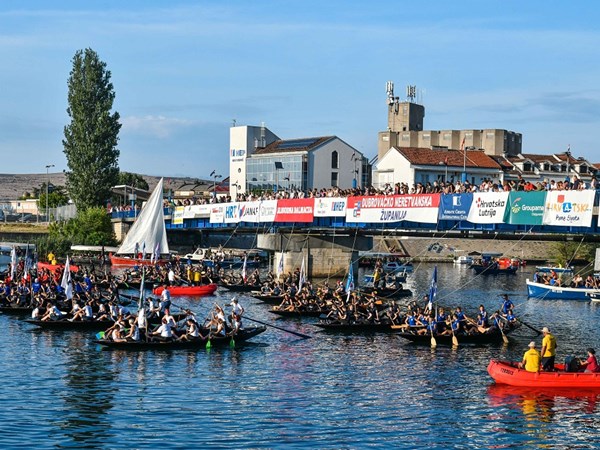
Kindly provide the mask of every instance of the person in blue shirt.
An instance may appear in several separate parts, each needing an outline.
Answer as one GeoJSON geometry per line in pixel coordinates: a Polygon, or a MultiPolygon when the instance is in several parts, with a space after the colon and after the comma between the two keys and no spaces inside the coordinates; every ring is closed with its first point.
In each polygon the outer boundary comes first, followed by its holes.
{"type": "Polygon", "coordinates": [[[489,327],[488,320],[488,314],[483,305],[480,305],[479,308],[477,325],[480,327],[488,328],[489,327]]]}
{"type": "Polygon", "coordinates": [[[513,310],[514,306],[513,302],[510,300],[508,294],[503,294],[503,299],[502,312],[506,315],[511,310],[513,310]]]}

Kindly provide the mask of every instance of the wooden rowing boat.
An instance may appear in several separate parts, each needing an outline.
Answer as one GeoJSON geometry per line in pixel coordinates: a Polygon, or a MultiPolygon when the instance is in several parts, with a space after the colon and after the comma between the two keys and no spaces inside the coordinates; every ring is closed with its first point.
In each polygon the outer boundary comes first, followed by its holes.
{"type": "MultiPolygon", "coordinates": [[[[83,320],[71,321],[65,318],[64,319],[43,321],[36,319],[27,319],[24,321],[43,329],[53,330],[76,331],[100,331],[108,329],[116,323],[112,320],[108,319],[104,320],[83,320]]],[[[160,324],[160,319],[156,317],[153,317],[148,319],[149,326],[154,327],[160,324]]],[[[172,316],[176,322],[183,320],[187,316],[184,314],[176,314],[172,316]]]]}
{"type": "Polygon", "coordinates": [[[568,372],[564,372],[564,365],[559,364],[555,365],[556,371],[550,372],[531,372],[518,368],[518,363],[496,360],[491,360],[487,368],[489,375],[494,379],[496,383],[520,387],[552,389],[568,388],[587,389],[600,389],[600,373],[568,372]]]}
{"type": "MultiPolygon", "coordinates": [[[[148,342],[144,341],[135,341],[115,342],[108,339],[100,339],[94,340],[94,342],[108,349],[131,350],[137,351],[142,350],[167,350],[188,349],[195,350],[207,348],[207,339],[200,339],[189,341],[152,341],[148,342]]],[[[267,330],[265,326],[249,327],[239,330],[237,334],[233,336],[225,336],[213,337],[210,341],[210,347],[217,346],[231,346],[233,338],[233,345],[237,346],[262,333],[267,330]]]]}
{"type": "MultiPolygon", "coordinates": [[[[503,337],[500,331],[496,328],[492,328],[489,332],[472,334],[457,334],[456,337],[460,345],[466,344],[473,345],[481,345],[503,343],[503,337]]],[[[418,334],[413,332],[401,331],[397,333],[399,336],[416,344],[431,345],[431,337],[432,337],[430,333],[424,334],[418,334]]],[[[444,345],[453,346],[452,335],[444,335],[436,334],[434,335],[437,345],[444,345]]],[[[509,333],[508,329],[505,334],[509,333]]]]}
{"type": "Polygon", "coordinates": [[[380,332],[389,333],[394,331],[390,322],[368,323],[329,322],[322,321],[324,322],[315,323],[314,325],[328,332],[349,333],[371,333],[380,332]]]}
{"type": "Polygon", "coordinates": [[[282,317],[290,318],[309,317],[319,317],[324,314],[328,314],[328,311],[318,310],[291,310],[293,311],[285,310],[281,310],[274,308],[269,310],[270,313],[278,315],[282,317]]]}

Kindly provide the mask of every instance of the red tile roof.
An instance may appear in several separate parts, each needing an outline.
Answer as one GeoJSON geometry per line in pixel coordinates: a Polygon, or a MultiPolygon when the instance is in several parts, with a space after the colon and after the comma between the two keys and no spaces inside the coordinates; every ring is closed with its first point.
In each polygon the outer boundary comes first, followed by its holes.
{"type": "MultiPolygon", "coordinates": [[[[447,161],[448,166],[458,167],[462,167],[465,162],[465,155],[463,150],[454,150],[406,147],[399,147],[395,149],[404,156],[411,164],[424,165],[445,165],[447,161]]],[[[501,170],[501,166],[492,158],[481,150],[466,150],[466,167],[487,168],[501,170]]]]}

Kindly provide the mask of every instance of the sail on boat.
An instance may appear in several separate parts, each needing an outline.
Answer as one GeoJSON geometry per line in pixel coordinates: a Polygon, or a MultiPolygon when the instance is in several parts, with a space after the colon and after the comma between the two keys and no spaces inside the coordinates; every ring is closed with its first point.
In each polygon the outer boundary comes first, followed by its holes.
{"type": "Polygon", "coordinates": [[[155,255],[162,255],[169,254],[169,249],[167,241],[167,236],[164,219],[163,204],[163,179],[161,178],[159,182],[116,253],[111,256],[111,262],[113,266],[125,266],[144,265],[165,264],[167,260],[154,257],[146,257],[145,250],[140,254],[137,253],[137,249],[148,249],[155,255]]]}

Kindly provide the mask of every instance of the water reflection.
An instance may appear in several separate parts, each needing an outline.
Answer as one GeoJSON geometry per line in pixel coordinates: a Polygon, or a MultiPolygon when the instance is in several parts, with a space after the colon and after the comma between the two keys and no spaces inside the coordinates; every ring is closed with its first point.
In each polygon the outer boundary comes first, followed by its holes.
{"type": "Polygon", "coordinates": [[[98,357],[90,350],[87,337],[80,333],[61,333],[64,341],[66,372],[64,378],[65,387],[60,394],[64,404],[64,415],[58,424],[62,430],[66,439],[80,448],[99,448],[114,437],[111,428],[110,411],[113,406],[113,398],[118,392],[118,383],[115,383],[116,376],[110,367],[106,367],[98,357]]]}

